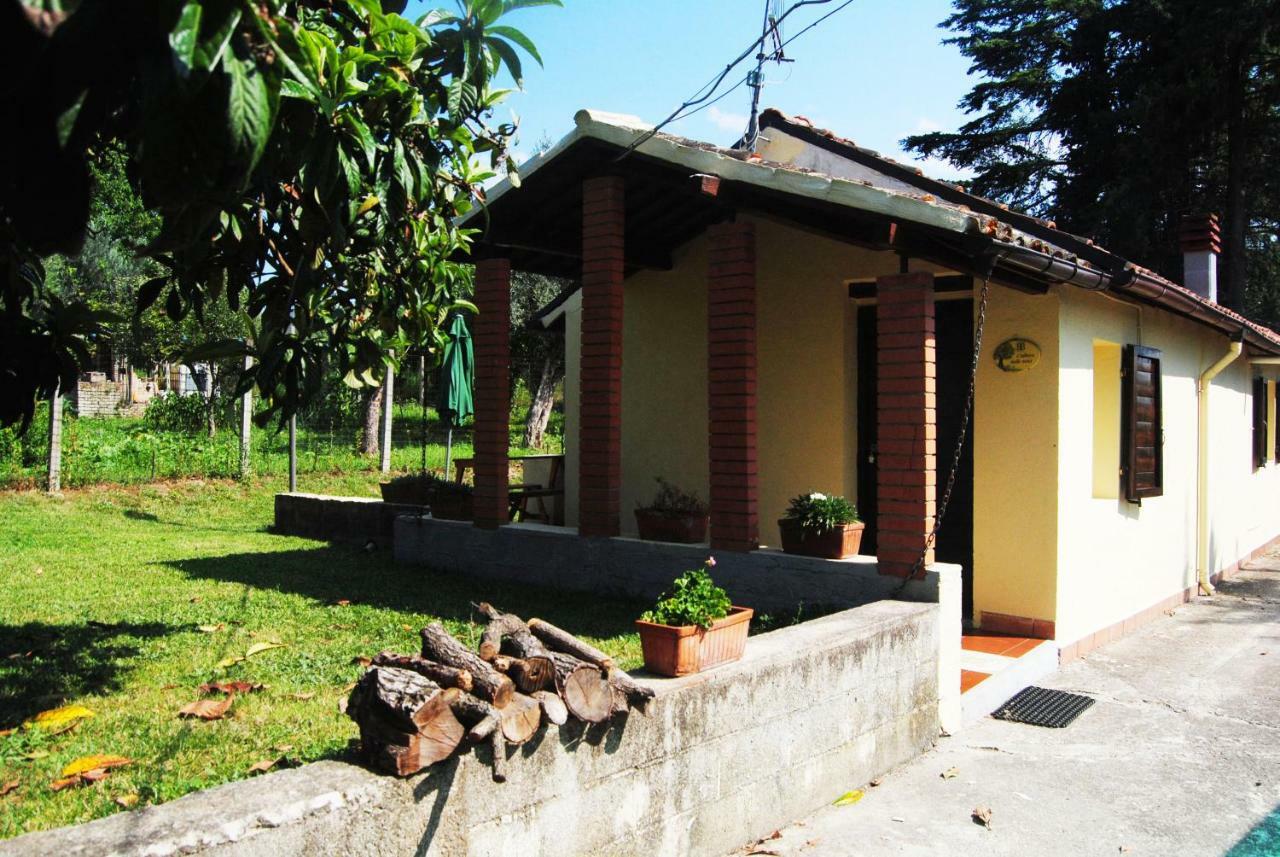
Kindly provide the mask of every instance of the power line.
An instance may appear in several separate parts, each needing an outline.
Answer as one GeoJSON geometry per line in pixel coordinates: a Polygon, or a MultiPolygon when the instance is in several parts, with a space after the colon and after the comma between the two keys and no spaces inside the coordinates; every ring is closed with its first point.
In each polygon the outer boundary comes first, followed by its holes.
{"type": "MultiPolygon", "coordinates": [[[[772,21],[772,26],[766,27],[764,32],[718,74],[653,128],[644,132],[618,156],[618,161],[625,157],[672,122],[698,111],[684,113],[691,108],[701,106],[699,110],[710,106],[709,101],[723,82],[733,70],[756,51],[760,51],[769,33],[777,29],[787,17],[800,8],[812,5],[825,5],[835,0],[798,0],[772,21]]],[[[840,6],[818,19],[778,46],[774,53],[780,53],[785,46],[829,17],[849,5],[854,0],[846,0],[840,6]]],[[[748,79],[744,78],[728,91],[735,89],[748,79]]],[[[727,93],[723,93],[714,100],[719,101],[727,93]]]]}

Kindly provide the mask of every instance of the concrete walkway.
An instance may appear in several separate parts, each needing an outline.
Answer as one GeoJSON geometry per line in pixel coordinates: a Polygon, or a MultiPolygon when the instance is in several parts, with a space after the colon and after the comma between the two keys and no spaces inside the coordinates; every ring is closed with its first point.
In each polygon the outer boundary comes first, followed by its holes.
{"type": "Polygon", "coordinates": [[[1039,684],[1095,696],[1097,703],[1066,729],[1046,729],[985,718],[955,738],[944,738],[933,751],[889,775],[875,788],[859,782],[832,783],[832,799],[848,789],[865,788],[865,797],[856,804],[825,809],[754,847],[755,853],[803,857],[886,855],[1195,855],[1280,856],[1280,555],[1272,554],[1222,586],[1216,598],[1196,600],[1129,636],[1070,664],[1039,684]],[[991,808],[991,829],[974,824],[970,814],[979,805],[991,808]]]}

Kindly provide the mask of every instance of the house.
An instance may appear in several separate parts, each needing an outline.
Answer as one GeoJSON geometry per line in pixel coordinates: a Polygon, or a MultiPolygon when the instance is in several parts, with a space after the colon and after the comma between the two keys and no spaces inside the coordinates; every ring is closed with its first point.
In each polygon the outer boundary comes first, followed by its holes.
{"type": "Polygon", "coordinates": [[[634,535],[633,507],[647,498],[658,475],[710,498],[712,550],[744,553],[778,541],[777,520],[791,497],[814,489],[855,499],[868,525],[863,551],[875,555],[881,575],[908,576],[935,559],[963,567],[965,619],[974,627],[1055,641],[1064,659],[1085,653],[1211,586],[1280,534],[1275,382],[1280,336],[1216,303],[1217,224],[1211,217],[1187,218],[1182,233],[1187,268],[1180,285],[1039,219],[1007,209],[770,109],[753,151],[731,150],[656,132],[634,118],[582,110],[570,135],[524,167],[520,187],[504,182],[490,191],[485,213],[476,213],[477,323],[476,525],[495,528],[506,523],[506,298],[511,267],[580,279],[581,290],[543,312],[539,322],[566,330],[566,523],[584,537],[634,535]],[[955,459],[958,465],[935,548],[924,552],[955,459]],[[976,353],[971,422],[963,420],[976,353]]]}

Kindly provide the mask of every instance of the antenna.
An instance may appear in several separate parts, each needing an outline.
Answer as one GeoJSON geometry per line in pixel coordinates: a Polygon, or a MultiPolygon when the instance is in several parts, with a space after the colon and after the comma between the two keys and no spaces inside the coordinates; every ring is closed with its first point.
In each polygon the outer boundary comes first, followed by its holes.
{"type": "Polygon", "coordinates": [[[763,65],[768,61],[780,63],[793,61],[786,58],[783,50],[784,44],[780,28],[780,0],[765,0],[764,18],[756,56],[756,67],[747,73],[746,84],[752,91],[751,106],[747,129],[735,148],[749,150],[753,148],[758,135],[758,121],[760,97],[764,84],[763,65]]]}

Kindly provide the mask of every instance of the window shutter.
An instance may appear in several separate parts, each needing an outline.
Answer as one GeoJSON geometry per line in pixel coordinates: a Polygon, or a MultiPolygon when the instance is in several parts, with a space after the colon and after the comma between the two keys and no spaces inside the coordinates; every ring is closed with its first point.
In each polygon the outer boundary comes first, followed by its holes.
{"type": "Polygon", "coordinates": [[[1126,499],[1132,502],[1163,495],[1163,440],[1161,382],[1162,355],[1158,349],[1135,345],[1126,345],[1124,351],[1122,365],[1122,480],[1126,499]]]}
{"type": "Polygon", "coordinates": [[[1267,456],[1267,386],[1264,378],[1254,378],[1252,386],[1253,410],[1252,433],[1253,466],[1255,470],[1261,468],[1266,464],[1267,456]]]}

